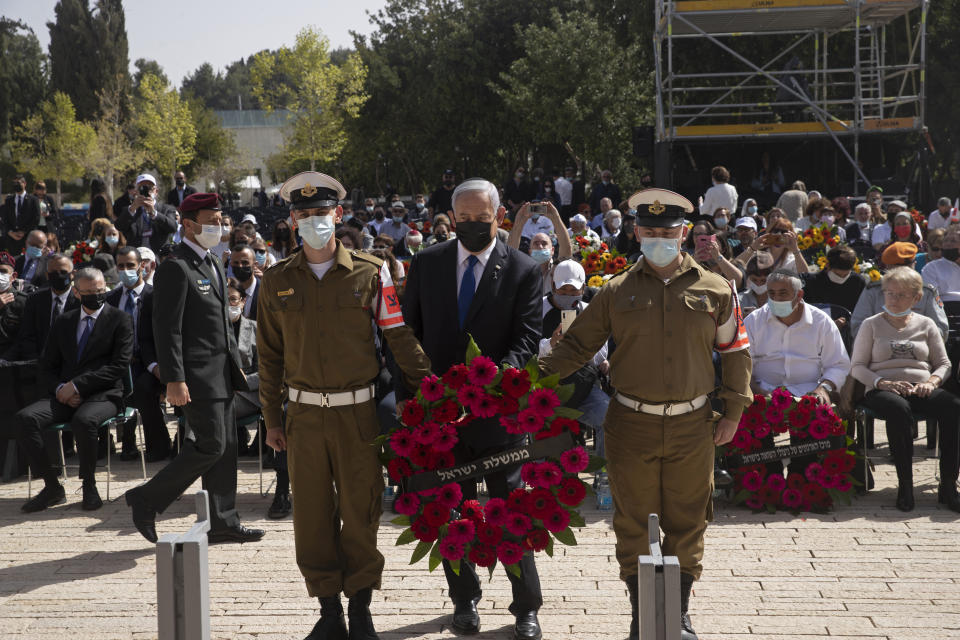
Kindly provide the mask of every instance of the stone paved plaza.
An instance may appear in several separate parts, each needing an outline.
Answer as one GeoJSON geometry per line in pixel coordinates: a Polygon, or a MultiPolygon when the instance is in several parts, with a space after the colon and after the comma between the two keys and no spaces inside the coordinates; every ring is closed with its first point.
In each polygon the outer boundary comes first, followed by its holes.
{"type": "MultiPolygon", "coordinates": [[[[935,460],[928,459],[916,464],[917,510],[905,515],[893,508],[896,479],[880,442],[876,490],[834,513],[797,518],[788,514],[758,515],[720,501],[707,537],[706,570],[693,599],[693,624],[704,640],[782,639],[804,637],[912,640],[960,636],[960,519],[936,504],[935,460]]],[[[68,503],[27,518],[18,511],[27,494],[26,480],[0,485],[0,640],[103,640],[157,637],[153,548],[132,527],[128,508],[119,499],[90,514],[80,509],[79,483],[74,474],[67,487],[68,503]]],[[[260,544],[215,546],[210,548],[211,637],[219,639],[300,639],[308,633],[318,614],[317,603],[308,598],[295,564],[291,520],[272,521],[264,517],[271,498],[260,498],[255,465],[241,465],[239,507],[245,524],[269,530],[260,544]]],[[[587,527],[578,532],[579,545],[538,561],[545,602],[540,617],[545,639],[625,639],[629,620],[625,588],[617,578],[610,513],[587,509],[587,527]]],[[[382,590],[374,594],[373,614],[383,640],[450,638],[450,606],[442,573],[407,565],[411,547],[394,547],[397,530],[385,514],[379,536],[387,561],[382,590]]],[[[509,584],[499,569],[481,602],[482,632],[477,638],[512,638],[509,584]]],[[[158,533],[183,532],[191,525],[193,498],[183,498],[158,520],[158,533]]],[[[139,482],[139,463],[115,463],[112,498],[139,482]]],[[[100,489],[105,498],[105,475],[100,471],[100,489]]],[[[149,464],[148,474],[161,467],[149,464]]]]}

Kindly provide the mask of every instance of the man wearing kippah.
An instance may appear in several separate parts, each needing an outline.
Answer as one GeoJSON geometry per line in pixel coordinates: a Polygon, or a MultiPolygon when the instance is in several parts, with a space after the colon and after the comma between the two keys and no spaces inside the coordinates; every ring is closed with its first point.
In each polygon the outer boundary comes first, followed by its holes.
{"type": "Polygon", "coordinates": [[[226,279],[222,262],[208,250],[220,241],[222,213],[218,194],[198,193],[186,197],[180,207],[184,225],[184,239],[158,267],[155,274],[153,297],[153,323],[160,381],[164,384],[167,401],[182,410],[187,433],[180,454],[147,483],[126,493],[136,528],[151,542],[157,542],[155,519],[200,477],[211,498],[209,543],[258,541],[266,533],[262,530],[245,528],[240,522],[236,507],[237,469],[237,441],[233,405],[234,390],[248,390],[228,312],[226,279]]]}

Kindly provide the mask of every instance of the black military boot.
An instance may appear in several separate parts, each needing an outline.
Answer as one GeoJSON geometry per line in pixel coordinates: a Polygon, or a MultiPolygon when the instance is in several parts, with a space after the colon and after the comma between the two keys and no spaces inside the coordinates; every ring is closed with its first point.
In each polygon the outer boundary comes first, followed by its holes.
{"type": "Polygon", "coordinates": [[[685,573],[681,573],[681,601],[680,605],[681,611],[681,632],[680,636],[681,640],[698,640],[698,637],[693,629],[688,613],[689,602],[694,579],[692,575],[685,573]]]}
{"type": "Polygon", "coordinates": [[[639,640],[638,591],[638,576],[636,574],[627,578],[626,582],[629,593],[629,597],[631,606],[631,613],[632,617],[630,627],[629,640],[639,640]]]}
{"type": "Polygon", "coordinates": [[[321,608],[321,617],[305,640],[348,640],[347,628],[339,595],[332,597],[319,597],[321,608]]]}
{"type": "Polygon", "coordinates": [[[348,610],[349,628],[349,640],[380,640],[375,631],[369,608],[372,596],[372,588],[367,588],[357,592],[353,597],[349,598],[348,610]]]}

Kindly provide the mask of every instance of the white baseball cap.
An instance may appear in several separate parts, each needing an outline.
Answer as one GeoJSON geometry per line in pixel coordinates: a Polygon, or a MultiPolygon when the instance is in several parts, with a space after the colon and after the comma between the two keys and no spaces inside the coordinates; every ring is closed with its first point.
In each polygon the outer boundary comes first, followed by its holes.
{"type": "Polygon", "coordinates": [[[259,226],[256,218],[252,213],[247,213],[242,217],[241,223],[248,222],[252,222],[255,226],[259,226]]]}
{"type": "Polygon", "coordinates": [[[898,207],[904,210],[907,210],[908,208],[906,203],[900,200],[892,200],[888,205],[888,206],[893,205],[898,207]]]}
{"type": "Polygon", "coordinates": [[[150,174],[145,173],[137,176],[136,181],[135,179],[135,184],[139,185],[142,182],[149,182],[156,186],[157,182],[155,178],[150,174]]]}
{"type": "Polygon", "coordinates": [[[751,217],[741,217],[736,220],[735,227],[747,227],[757,231],[758,229],[757,223],[755,219],[751,217]]]}
{"type": "Polygon", "coordinates": [[[558,289],[567,285],[571,285],[578,289],[582,288],[586,279],[586,275],[584,269],[578,262],[571,260],[564,260],[556,265],[554,269],[553,276],[554,287],[558,289]]]}

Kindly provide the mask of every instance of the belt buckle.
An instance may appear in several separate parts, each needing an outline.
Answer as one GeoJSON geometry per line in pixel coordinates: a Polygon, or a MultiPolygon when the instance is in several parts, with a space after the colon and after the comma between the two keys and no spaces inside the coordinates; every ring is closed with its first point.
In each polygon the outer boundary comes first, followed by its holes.
{"type": "Polygon", "coordinates": [[[673,403],[669,402],[665,402],[663,406],[663,415],[665,416],[672,417],[672,411],[673,403]]]}
{"type": "Polygon", "coordinates": [[[324,407],[330,407],[329,400],[329,394],[325,393],[320,394],[320,402],[319,406],[323,408],[324,407]]]}

